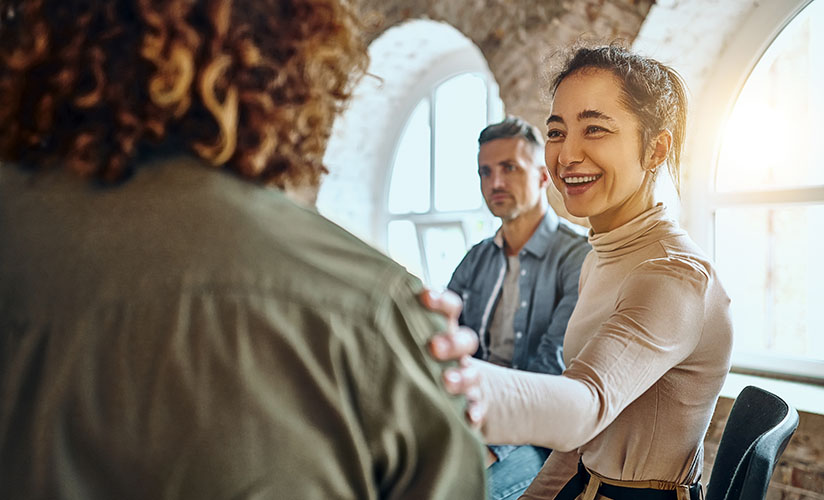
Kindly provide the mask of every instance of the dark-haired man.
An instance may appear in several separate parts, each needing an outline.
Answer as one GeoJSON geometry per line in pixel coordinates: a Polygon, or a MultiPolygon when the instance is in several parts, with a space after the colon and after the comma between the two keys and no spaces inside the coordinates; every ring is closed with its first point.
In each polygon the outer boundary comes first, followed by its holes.
{"type": "MultiPolygon", "coordinates": [[[[549,178],[543,159],[543,142],[535,128],[520,118],[510,117],[484,129],[479,136],[478,172],[483,196],[490,211],[501,220],[502,226],[495,235],[475,245],[455,270],[448,288],[463,297],[464,307],[459,321],[479,333],[480,345],[476,357],[511,368],[559,375],[563,370],[562,344],[567,322],[576,303],[578,282],[582,262],[590,248],[585,237],[564,222],[549,208],[546,194],[549,178]]],[[[522,493],[540,469],[549,452],[542,447],[489,446],[487,486],[490,500],[515,499],[522,493]]]]}

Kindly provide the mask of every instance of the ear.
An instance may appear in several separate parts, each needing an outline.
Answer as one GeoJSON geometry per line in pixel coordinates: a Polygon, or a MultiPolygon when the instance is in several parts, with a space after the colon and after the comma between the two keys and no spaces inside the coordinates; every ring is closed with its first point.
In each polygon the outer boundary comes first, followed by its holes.
{"type": "Polygon", "coordinates": [[[548,186],[550,179],[550,175],[546,166],[541,162],[536,167],[538,170],[540,186],[543,190],[548,186]]]}
{"type": "Polygon", "coordinates": [[[672,146],[672,142],[673,138],[670,130],[664,129],[656,136],[650,144],[649,153],[645,167],[648,170],[654,170],[666,161],[672,146]]]}

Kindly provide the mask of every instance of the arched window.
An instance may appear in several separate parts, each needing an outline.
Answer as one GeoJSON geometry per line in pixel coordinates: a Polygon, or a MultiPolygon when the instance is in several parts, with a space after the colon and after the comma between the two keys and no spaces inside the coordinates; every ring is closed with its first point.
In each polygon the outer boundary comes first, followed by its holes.
{"type": "Polygon", "coordinates": [[[708,197],[713,218],[712,230],[716,263],[732,300],[732,311],[736,336],[733,364],[739,368],[824,379],[824,212],[824,143],[821,132],[824,105],[824,1],[818,0],[809,4],[785,27],[765,51],[742,88],[723,133],[713,190],[708,197]]]}
{"type": "Polygon", "coordinates": [[[436,289],[445,287],[453,271],[469,246],[492,233],[495,222],[485,205],[480,190],[477,173],[478,134],[486,125],[502,118],[502,108],[490,76],[483,72],[467,72],[449,76],[438,83],[414,106],[397,144],[387,194],[387,247],[391,256],[436,289]]]}
{"type": "Polygon", "coordinates": [[[330,171],[319,194],[317,206],[321,213],[393,257],[433,288],[443,287],[469,246],[494,232],[497,222],[483,204],[477,174],[477,138],[484,125],[504,118],[497,85],[479,48],[458,30],[448,24],[419,18],[388,29],[369,45],[370,64],[367,76],[359,81],[347,110],[336,122],[324,160],[330,171]]]}

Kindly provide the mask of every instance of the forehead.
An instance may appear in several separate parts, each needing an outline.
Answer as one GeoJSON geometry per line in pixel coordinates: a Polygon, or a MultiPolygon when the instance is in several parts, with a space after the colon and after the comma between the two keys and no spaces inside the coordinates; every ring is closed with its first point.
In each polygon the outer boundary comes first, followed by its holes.
{"type": "Polygon", "coordinates": [[[596,110],[616,118],[634,118],[622,102],[622,90],[621,81],[609,70],[597,68],[584,68],[569,75],[558,85],[552,104],[552,114],[559,116],[568,122],[584,111],[596,110]]]}

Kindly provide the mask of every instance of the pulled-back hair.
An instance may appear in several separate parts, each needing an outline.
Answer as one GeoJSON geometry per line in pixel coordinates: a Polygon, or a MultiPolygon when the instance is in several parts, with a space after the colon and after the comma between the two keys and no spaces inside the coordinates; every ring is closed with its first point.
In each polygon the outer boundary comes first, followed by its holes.
{"type": "Polygon", "coordinates": [[[278,186],[317,184],[323,172],[322,157],[335,115],[349,96],[353,75],[365,70],[366,54],[351,8],[337,0],[0,0],[0,159],[36,168],[59,164],[83,176],[108,183],[122,181],[133,171],[141,154],[153,150],[189,151],[217,167],[231,169],[243,177],[278,186]]]}
{"type": "Polygon", "coordinates": [[[550,94],[553,98],[558,87],[565,78],[576,72],[591,68],[608,70],[620,81],[624,107],[638,118],[640,124],[641,154],[644,155],[652,140],[661,131],[668,130],[672,133],[673,141],[667,160],[669,170],[676,188],[680,186],[679,177],[681,156],[685,139],[687,110],[687,95],[686,86],[678,73],[673,69],[653,59],[633,53],[618,45],[613,44],[603,46],[578,48],[572,50],[559,70],[551,81],[550,94]]]}

